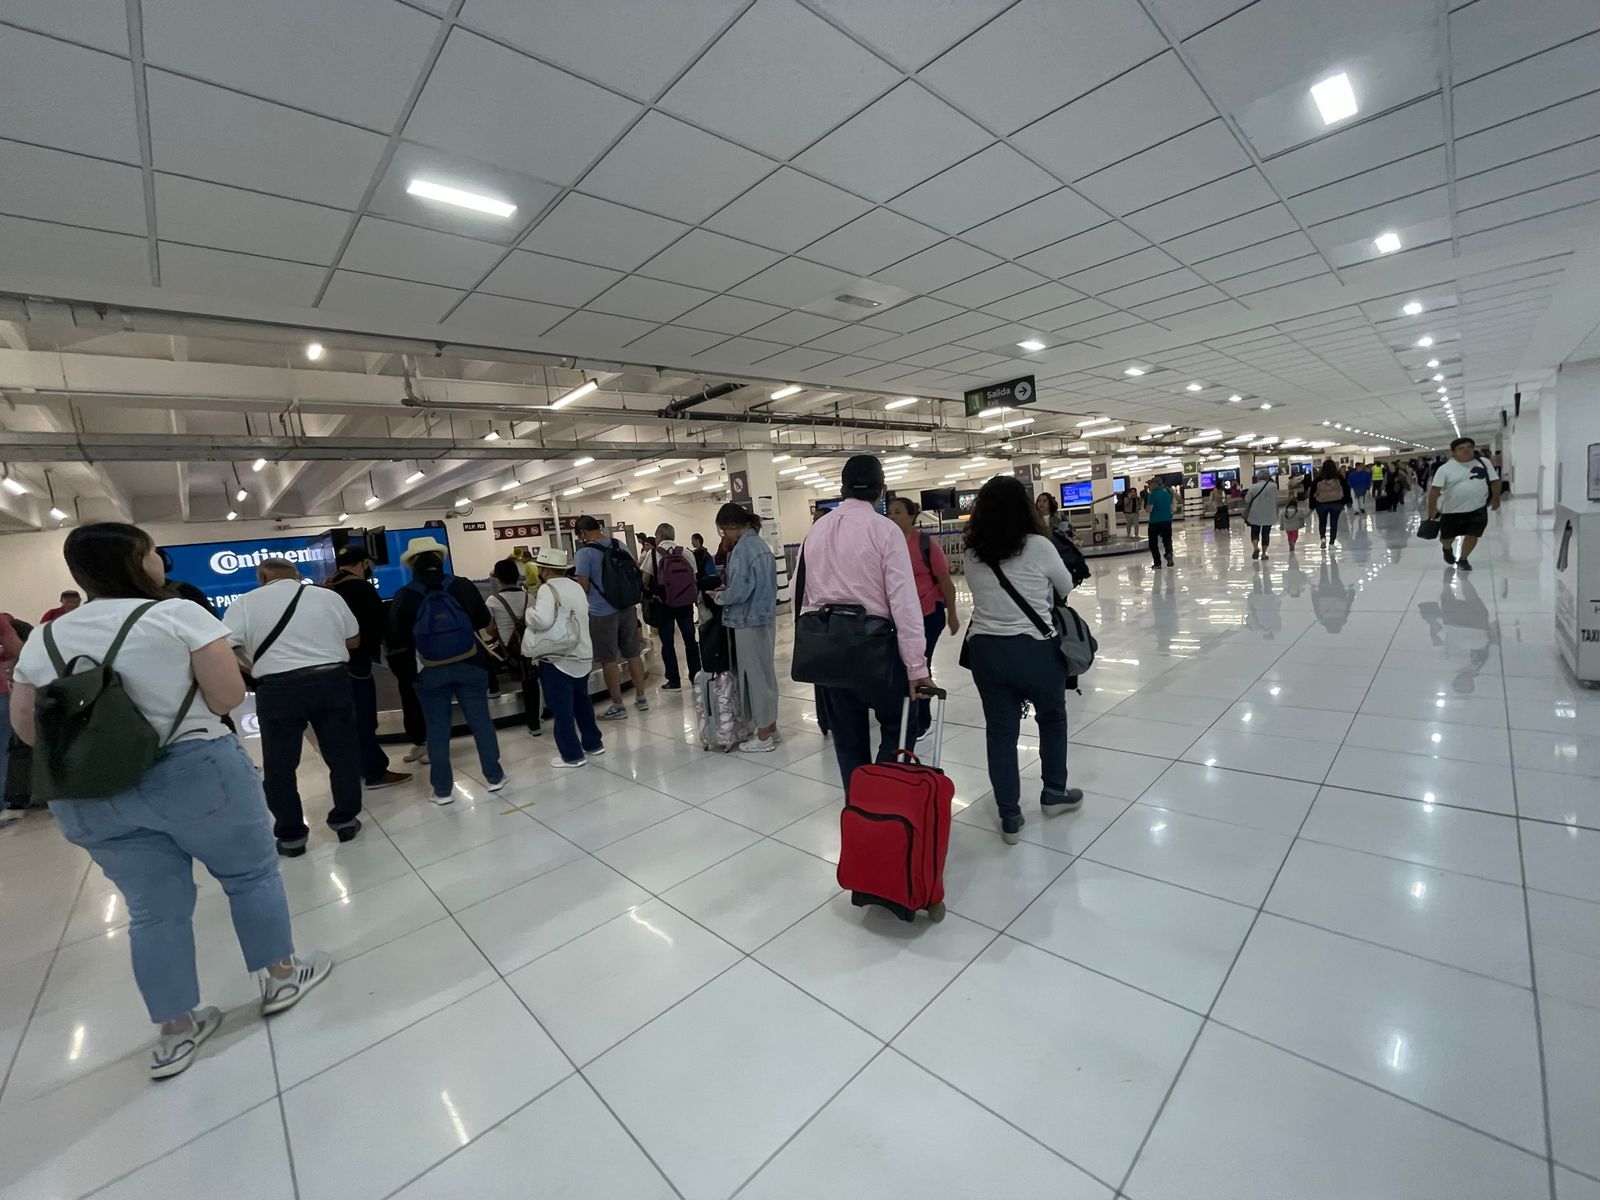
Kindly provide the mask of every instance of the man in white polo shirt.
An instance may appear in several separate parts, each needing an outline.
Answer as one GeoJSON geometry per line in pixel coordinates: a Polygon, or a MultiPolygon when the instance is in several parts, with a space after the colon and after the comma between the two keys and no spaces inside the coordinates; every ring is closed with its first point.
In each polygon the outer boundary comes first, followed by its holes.
{"type": "Polygon", "coordinates": [[[1488,512],[1499,508],[1501,485],[1493,464],[1477,456],[1475,441],[1469,437],[1459,437],[1451,443],[1451,459],[1440,466],[1432,477],[1427,499],[1429,520],[1438,520],[1444,561],[1464,571],[1471,571],[1470,554],[1487,528],[1488,512]],[[1453,550],[1456,538],[1462,539],[1459,559],[1453,550]]]}
{"type": "Polygon", "coordinates": [[[359,743],[348,664],[349,650],[360,642],[359,623],[336,592],[305,585],[292,561],[267,557],[256,568],[261,586],[231,604],[224,619],[233,644],[240,649],[256,682],[256,709],[262,745],[264,791],[273,817],[279,855],[292,858],[305,854],[308,835],[296,778],[306,726],[314,730],[320,752],[328,768],[333,806],[327,822],[342,843],[353,839],[361,829],[362,794],[359,743]]]}

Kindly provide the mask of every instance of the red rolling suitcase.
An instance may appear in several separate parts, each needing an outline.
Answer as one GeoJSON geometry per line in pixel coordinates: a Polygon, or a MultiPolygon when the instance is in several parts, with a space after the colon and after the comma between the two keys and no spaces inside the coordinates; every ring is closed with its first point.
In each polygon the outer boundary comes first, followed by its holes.
{"type": "MultiPolygon", "coordinates": [[[[901,747],[894,762],[864,764],[852,774],[841,819],[841,852],[836,879],[858,907],[873,904],[885,907],[907,922],[914,920],[917,911],[925,909],[935,922],[945,917],[943,871],[950,834],[954,783],[937,767],[943,730],[946,692],[937,688],[928,693],[936,698],[932,745],[932,765],[925,765],[911,750],[901,747]]],[[[912,715],[909,696],[902,715],[901,729],[908,732],[912,715]]]]}

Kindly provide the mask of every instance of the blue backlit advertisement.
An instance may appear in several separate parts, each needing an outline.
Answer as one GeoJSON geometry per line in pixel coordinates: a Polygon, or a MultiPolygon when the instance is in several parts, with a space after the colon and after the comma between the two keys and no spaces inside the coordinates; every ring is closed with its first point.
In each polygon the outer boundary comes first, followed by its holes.
{"type": "MultiPolygon", "coordinates": [[[[196,586],[222,612],[241,595],[257,587],[255,568],[263,558],[282,557],[296,563],[303,577],[316,581],[326,580],[334,571],[332,543],[325,533],[181,545],[162,546],[173,562],[169,577],[196,586]]],[[[409,580],[409,572],[398,559],[411,539],[430,535],[448,544],[447,530],[440,527],[385,530],[389,564],[374,567],[374,582],[382,598],[389,599],[409,580]]]]}
{"type": "Polygon", "coordinates": [[[1062,507],[1086,506],[1092,504],[1092,483],[1088,481],[1062,484],[1060,488],[1062,507]]]}

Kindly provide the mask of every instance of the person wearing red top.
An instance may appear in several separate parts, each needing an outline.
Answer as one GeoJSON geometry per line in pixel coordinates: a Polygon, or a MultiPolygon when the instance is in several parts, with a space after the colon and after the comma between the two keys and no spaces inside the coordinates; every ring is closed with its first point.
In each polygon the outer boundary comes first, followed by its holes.
{"type": "Polygon", "coordinates": [[[70,589],[62,592],[59,597],[60,604],[43,614],[40,620],[41,624],[48,623],[78,608],[82,601],[81,595],[78,591],[70,589]]]}
{"type": "Polygon", "coordinates": [[[13,618],[7,613],[0,612],[0,825],[20,818],[24,811],[22,807],[8,808],[5,800],[8,778],[10,741],[12,736],[10,713],[10,695],[13,669],[22,646],[21,638],[12,623],[13,618]]]}
{"type": "MultiPolygon", "coordinates": [[[[959,631],[960,623],[956,611],[956,597],[947,557],[936,539],[915,526],[921,508],[908,497],[898,496],[888,504],[887,515],[900,529],[906,538],[923,619],[927,658],[931,664],[934,648],[946,626],[952,635],[959,631]]],[[[931,701],[922,699],[917,702],[918,720],[917,731],[920,738],[931,726],[931,701]]]]}

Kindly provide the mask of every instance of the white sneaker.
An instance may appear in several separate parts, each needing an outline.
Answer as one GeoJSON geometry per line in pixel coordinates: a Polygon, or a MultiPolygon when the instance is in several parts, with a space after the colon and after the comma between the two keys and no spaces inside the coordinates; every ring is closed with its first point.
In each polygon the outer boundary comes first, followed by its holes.
{"type": "Polygon", "coordinates": [[[585,758],[570,762],[566,760],[558,755],[550,761],[550,766],[554,768],[579,768],[587,765],[587,759],[585,758]]]}
{"type": "Polygon", "coordinates": [[[148,1070],[150,1077],[154,1079],[168,1078],[184,1071],[193,1063],[200,1045],[220,1027],[223,1015],[217,1007],[202,1007],[191,1013],[192,1026],[188,1029],[174,1034],[162,1035],[152,1055],[148,1070]]]}
{"type": "Polygon", "coordinates": [[[764,740],[757,738],[752,738],[738,745],[738,751],[742,753],[755,754],[773,752],[776,748],[776,743],[771,739],[764,740]]]}
{"type": "Polygon", "coordinates": [[[334,962],[330,954],[323,951],[316,951],[305,957],[297,955],[293,958],[294,969],[289,977],[280,980],[265,971],[262,986],[263,996],[261,1010],[263,1016],[275,1014],[294,1006],[307,993],[325,979],[333,968],[334,962]]]}
{"type": "Polygon", "coordinates": [[[490,793],[495,793],[500,791],[507,785],[509,778],[509,773],[503,773],[499,781],[486,784],[486,791],[490,793]]]}
{"type": "Polygon", "coordinates": [[[404,761],[410,763],[422,762],[425,763],[428,761],[426,747],[422,745],[418,745],[412,747],[404,756],[404,761]]]}
{"type": "Polygon", "coordinates": [[[431,798],[433,803],[438,806],[445,806],[453,803],[455,799],[453,791],[442,796],[434,794],[431,798]]]}
{"type": "Polygon", "coordinates": [[[602,756],[606,753],[606,749],[603,745],[593,750],[585,751],[586,756],[591,757],[597,757],[602,756]]]}
{"type": "Polygon", "coordinates": [[[7,825],[22,820],[26,814],[26,810],[18,808],[0,808],[0,826],[7,825]]]}

